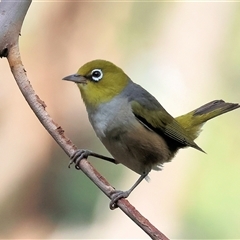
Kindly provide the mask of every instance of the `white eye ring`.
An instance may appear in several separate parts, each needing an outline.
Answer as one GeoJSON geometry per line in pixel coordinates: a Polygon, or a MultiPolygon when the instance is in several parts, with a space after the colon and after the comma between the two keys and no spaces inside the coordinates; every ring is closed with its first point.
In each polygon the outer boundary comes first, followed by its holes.
{"type": "Polygon", "coordinates": [[[91,74],[92,80],[96,81],[97,82],[102,79],[103,75],[102,70],[100,69],[96,69],[92,70],[91,74]]]}

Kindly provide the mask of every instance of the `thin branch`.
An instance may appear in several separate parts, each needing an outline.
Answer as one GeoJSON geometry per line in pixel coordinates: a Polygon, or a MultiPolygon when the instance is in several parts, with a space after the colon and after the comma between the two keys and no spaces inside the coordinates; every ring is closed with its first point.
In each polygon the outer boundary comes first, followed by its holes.
{"type": "MultiPolygon", "coordinates": [[[[4,20],[5,28],[7,25],[8,31],[5,33],[10,35],[3,41],[1,41],[2,36],[0,36],[0,52],[2,57],[6,56],[8,60],[11,70],[18,86],[29,105],[41,123],[59,145],[66,153],[70,157],[76,149],[76,147],[64,133],[64,131],[49,115],[45,109],[47,105],[38,96],[33,89],[27,77],[26,72],[23,66],[20,55],[18,43],[18,38],[24,18],[31,1],[23,1],[16,4],[10,3],[3,5],[0,1],[0,15],[4,6],[5,16],[10,16],[12,18],[6,17],[4,20]],[[22,6],[23,11],[15,17],[14,12],[18,12],[22,6]],[[7,11],[14,13],[9,15],[7,11]]],[[[145,218],[125,199],[119,199],[118,204],[119,208],[129,217],[153,239],[159,239],[165,240],[169,239],[156,228],[145,218]]],[[[80,168],[94,183],[103,192],[110,198],[111,193],[114,189],[107,181],[104,177],[103,178],[85,158],[80,163],[80,168]]],[[[0,22],[0,26],[3,21],[1,17],[0,22]]]]}

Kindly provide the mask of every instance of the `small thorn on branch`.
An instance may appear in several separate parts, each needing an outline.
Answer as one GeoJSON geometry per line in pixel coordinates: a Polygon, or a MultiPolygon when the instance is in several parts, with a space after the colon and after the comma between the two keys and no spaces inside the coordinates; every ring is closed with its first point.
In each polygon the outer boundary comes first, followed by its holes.
{"type": "MultiPolygon", "coordinates": [[[[37,102],[41,104],[44,109],[47,107],[47,106],[44,101],[40,99],[38,95],[37,96],[36,94],[37,102]]],[[[26,70],[25,71],[26,73],[26,70]]]]}
{"type": "Polygon", "coordinates": [[[62,135],[64,134],[64,131],[61,126],[58,126],[57,129],[56,129],[59,134],[62,135]]]}

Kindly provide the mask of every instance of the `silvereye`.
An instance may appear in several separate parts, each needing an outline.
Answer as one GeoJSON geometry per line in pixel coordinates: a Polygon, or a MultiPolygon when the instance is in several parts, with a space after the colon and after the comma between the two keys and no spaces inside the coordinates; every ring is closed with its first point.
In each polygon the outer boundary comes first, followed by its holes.
{"type": "Polygon", "coordinates": [[[78,170],[81,159],[86,158],[91,155],[112,162],[116,164],[120,163],[141,175],[136,182],[128,191],[115,191],[111,196],[110,208],[114,208],[118,199],[128,197],[134,188],[148,175],[151,170],[161,170],[162,166],[165,162],[169,162],[180,148],[191,147],[204,152],[194,141],[198,136],[202,125],[207,121],[226,112],[239,108],[240,104],[227,103],[222,100],[216,100],[208,103],[184,115],[174,118],[170,115],[152,95],[139,85],[135,83],[125,74],[123,70],[112,63],[104,60],[94,60],[83,65],[76,74],[68,76],[62,79],[77,83],[87,110],[89,119],[96,134],[113,157],[114,159],[103,156],[92,152],[88,150],[79,149],[72,155],[72,161],[78,170]]]}

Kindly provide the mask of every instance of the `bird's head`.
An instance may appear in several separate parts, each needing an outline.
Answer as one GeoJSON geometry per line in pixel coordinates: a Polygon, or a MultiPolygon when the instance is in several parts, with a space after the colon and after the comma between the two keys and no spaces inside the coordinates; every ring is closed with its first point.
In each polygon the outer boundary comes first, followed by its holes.
{"type": "Polygon", "coordinates": [[[70,75],[62,79],[65,80],[72,81],[76,83],[80,89],[83,100],[86,106],[96,107],[100,104],[110,101],[116,96],[120,94],[122,91],[128,84],[130,80],[128,76],[123,72],[123,70],[112,63],[108,61],[102,60],[94,60],[85,64],[78,70],[76,74],[70,75]]]}

